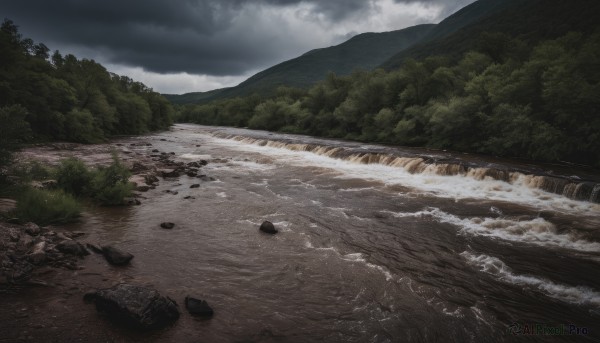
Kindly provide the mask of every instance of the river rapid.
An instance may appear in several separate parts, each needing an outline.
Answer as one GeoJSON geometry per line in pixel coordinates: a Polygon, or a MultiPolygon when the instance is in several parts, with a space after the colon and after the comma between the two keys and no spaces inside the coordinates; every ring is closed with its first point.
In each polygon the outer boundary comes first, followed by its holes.
{"type": "MultiPolygon", "coordinates": [[[[178,124],[169,132],[120,140],[124,143],[143,141],[153,144],[127,147],[132,153],[147,154],[152,148],[174,153],[175,161],[209,160],[202,172],[217,179],[190,189],[199,179],[186,176],[162,180],[157,188],[143,194],[142,205],[125,208],[92,208],[70,229],[88,232],[89,240],[115,245],[135,255],[131,265],[87,285],[97,286],[122,281],[150,284],[182,305],[186,294],[204,298],[215,309],[215,316],[206,322],[184,315],[173,327],[145,336],[144,340],[192,342],[424,342],[600,341],[600,213],[598,175],[586,170],[419,149],[408,149],[237,129],[178,124]],[[273,222],[280,232],[273,236],[257,231],[263,219],[273,222]],[[163,230],[157,225],[165,220],[176,223],[174,230],[163,230]]],[[[101,258],[94,257],[85,263],[90,275],[99,268],[101,258]]],[[[89,319],[94,306],[83,305],[74,311],[89,319]]],[[[119,339],[137,339],[133,334],[112,333],[119,339]]]]}

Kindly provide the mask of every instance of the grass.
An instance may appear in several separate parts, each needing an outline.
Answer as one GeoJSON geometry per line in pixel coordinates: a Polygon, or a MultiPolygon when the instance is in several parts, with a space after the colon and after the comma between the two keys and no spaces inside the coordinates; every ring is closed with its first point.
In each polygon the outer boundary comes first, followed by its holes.
{"type": "Polygon", "coordinates": [[[56,224],[67,223],[75,221],[79,218],[81,211],[81,206],[75,198],[61,190],[45,190],[30,188],[25,188],[18,198],[15,214],[21,221],[26,222],[30,221],[40,225],[56,224]]]}
{"type": "Polygon", "coordinates": [[[63,159],[57,168],[48,168],[38,162],[30,162],[14,166],[10,169],[10,174],[17,177],[19,181],[13,184],[0,184],[0,195],[17,199],[17,206],[15,211],[9,215],[19,218],[23,222],[31,221],[39,225],[58,224],[67,223],[75,221],[80,217],[82,207],[77,198],[88,197],[100,205],[124,205],[124,198],[131,196],[133,186],[128,180],[131,175],[129,171],[119,160],[116,154],[113,154],[113,162],[110,166],[91,170],[79,159],[73,158],[63,159]],[[49,179],[56,178],[58,189],[38,189],[30,186],[30,182],[49,179]]]}

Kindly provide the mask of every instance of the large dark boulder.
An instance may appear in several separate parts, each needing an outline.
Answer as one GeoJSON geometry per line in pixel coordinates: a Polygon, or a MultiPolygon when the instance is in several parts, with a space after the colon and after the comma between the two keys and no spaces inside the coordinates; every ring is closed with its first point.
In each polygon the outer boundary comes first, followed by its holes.
{"type": "Polygon", "coordinates": [[[84,298],[87,301],[94,301],[98,311],[105,314],[109,319],[117,323],[133,328],[145,330],[161,328],[172,323],[178,319],[180,314],[177,304],[169,298],[161,296],[157,290],[128,284],[120,284],[111,288],[100,290],[96,292],[86,294],[84,298]]]}
{"type": "Polygon", "coordinates": [[[128,264],[130,260],[134,257],[132,254],[125,252],[119,250],[111,246],[102,246],[102,252],[105,258],[110,264],[119,266],[128,264]]]}
{"type": "Polygon", "coordinates": [[[189,296],[186,296],[185,300],[185,304],[186,308],[190,314],[199,316],[204,317],[212,317],[214,313],[213,309],[209,306],[207,302],[204,300],[197,299],[189,296]]]}
{"type": "Polygon", "coordinates": [[[278,231],[270,221],[264,221],[261,225],[259,229],[261,231],[270,234],[274,234],[278,233],[278,231]]]}

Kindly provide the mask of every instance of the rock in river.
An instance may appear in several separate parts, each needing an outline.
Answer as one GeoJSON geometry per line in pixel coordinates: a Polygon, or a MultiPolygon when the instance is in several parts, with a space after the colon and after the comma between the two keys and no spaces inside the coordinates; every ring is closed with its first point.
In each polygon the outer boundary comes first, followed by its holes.
{"type": "Polygon", "coordinates": [[[102,251],[105,258],[110,264],[114,265],[118,265],[118,266],[127,264],[134,256],[126,252],[123,252],[111,246],[103,246],[102,251]]]}
{"type": "Polygon", "coordinates": [[[174,223],[170,222],[164,222],[160,224],[161,228],[168,229],[172,229],[175,225],[174,223]]]}
{"type": "Polygon", "coordinates": [[[279,232],[278,231],[270,221],[264,221],[261,225],[259,229],[260,231],[271,234],[275,234],[279,232]]]}
{"type": "Polygon", "coordinates": [[[85,294],[84,299],[88,301],[94,301],[98,311],[105,314],[112,321],[134,328],[145,330],[160,328],[170,324],[177,320],[180,314],[177,304],[169,298],[161,296],[159,292],[153,289],[129,284],[120,284],[111,288],[100,290],[96,292],[85,294]]]}
{"type": "Polygon", "coordinates": [[[188,296],[186,296],[185,300],[185,304],[186,308],[190,314],[205,317],[211,317],[214,313],[213,309],[211,308],[205,300],[201,300],[188,296]]]}

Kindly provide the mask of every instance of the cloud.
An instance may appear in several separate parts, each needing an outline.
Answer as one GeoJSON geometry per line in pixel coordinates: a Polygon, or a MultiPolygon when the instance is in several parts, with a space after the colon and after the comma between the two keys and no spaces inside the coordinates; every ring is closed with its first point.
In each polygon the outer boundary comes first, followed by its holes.
{"type": "Polygon", "coordinates": [[[182,75],[182,84],[189,84],[189,76],[210,83],[220,78],[224,81],[216,83],[226,85],[253,71],[260,70],[302,54],[309,50],[337,44],[355,34],[370,31],[388,31],[428,22],[437,22],[447,13],[474,0],[326,0],[141,0],[105,0],[101,1],[45,0],[0,1],[0,11],[17,24],[24,35],[64,53],[72,53],[81,58],[89,58],[130,71],[139,70],[149,73],[147,79],[166,80],[155,75],[165,74],[174,80],[173,75],[182,75]]]}
{"type": "Polygon", "coordinates": [[[253,70],[248,73],[237,76],[222,76],[196,75],[183,72],[181,73],[171,73],[163,74],[146,71],[140,67],[128,67],[108,64],[106,67],[111,72],[121,75],[126,75],[135,80],[151,86],[154,90],[164,94],[179,94],[191,92],[202,92],[237,85],[258,71],[259,70],[253,70]]]}

